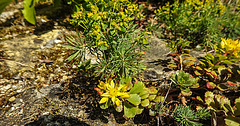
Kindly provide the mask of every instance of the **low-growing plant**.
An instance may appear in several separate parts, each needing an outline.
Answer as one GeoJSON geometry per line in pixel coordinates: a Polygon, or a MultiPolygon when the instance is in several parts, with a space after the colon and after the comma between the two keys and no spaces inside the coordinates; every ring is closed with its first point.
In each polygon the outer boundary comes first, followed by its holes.
{"type": "MultiPolygon", "coordinates": [[[[125,78],[127,79],[121,79],[121,80],[117,82],[110,78],[105,82],[99,81],[98,87],[94,89],[99,93],[102,98],[99,103],[101,108],[104,109],[108,108],[113,105],[114,109],[119,112],[123,111],[125,116],[129,118],[134,116],[143,112],[144,108],[151,108],[155,103],[159,103],[162,102],[163,98],[162,96],[158,96],[158,89],[157,91],[155,87],[146,88],[144,84],[140,81],[135,81],[134,85],[133,86],[132,81],[130,77],[125,78]]],[[[152,114],[151,112],[150,115],[152,114]]]]}
{"type": "Polygon", "coordinates": [[[112,75],[118,76],[118,78],[129,76],[133,76],[140,72],[143,68],[140,62],[141,58],[144,53],[142,50],[148,44],[148,40],[146,35],[150,35],[150,33],[141,31],[142,30],[135,27],[138,25],[131,23],[136,19],[143,17],[141,13],[138,5],[131,2],[127,0],[123,0],[117,1],[111,0],[97,1],[93,0],[87,1],[77,5],[77,11],[73,15],[72,24],[77,26],[83,28],[83,32],[79,36],[77,39],[67,39],[70,43],[70,48],[77,50],[72,54],[68,60],[76,59],[77,58],[84,59],[87,50],[98,58],[98,64],[94,67],[96,67],[95,75],[105,77],[112,75]]]}
{"type": "MultiPolygon", "coordinates": [[[[222,95],[218,94],[214,94],[213,92],[207,91],[205,94],[205,102],[208,106],[208,109],[218,114],[216,114],[219,118],[220,119],[224,119],[226,125],[232,126],[235,125],[240,125],[240,117],[239,119],[240,111],[240,98],[235,99],[235,106],[233,106],[231,105],[231,101],[226,97],[222,95]]],[[[218,123],[218,120],[217,121],[218,123]]]]}
{"type": "Polygon", "coordinates": [[[199,87],[199,83],[198,85],[197,80],[188,73],[186,73],[183,71],[175,71],[177,72],[172,75],[172,79],[171,79],[172,81],[175,85],[180,87],[181,93],[184,96],[188,96],[192,95],[192,90],[191,92],[190,88],[197,88],[199,87]]]}
{"type": "Polygon", "coordinates": [[[158,7],[160,8],[155,11],[157,19],[160,25],[165,24],[161,28],[166,31],[167,31],[171,39],[175,41],[179,38],[185,39],[187,41],[192,41],[191,46],[195,47],[195,46],[199,44],[203,44],[208,45],[208,48],[217,41],[219,41],[219,38],[222,37],[236,38],[239,34],[239,16],[238,12],[234,11],[230,5],[225,5],[219,0],[216,1],[210,0],[203,1],[199,0],[188,0],[181,2],[178,0],[171,4],[168,1],[165,6],[158,7]],[[232,22],[234,19],[234,23],[232,22]],[[230,17],[228,16],[233,15],[230,17]]]}
{"type": "Polygon", "coordinates": [[[235,72],[234,74],[233,69],[235,69],[231,66],[236,63],[234,62],[239,60],[239,49],[238,49],[240,44],[237,40],[227,39],[223,39],[223,37],[220,45],[221,46],[216,48],[217,52],[213,54],[209,53],[198,61],[199,65],[193,67],[195,75],[199,76],[207,82],[207,88],[213,89],[216,87],[222,91],[228,89],[228,87],[227,86],[223,84],[223,82],[227,82],[228,85],[232,86],[237,85],[233,83],[228,80],[235,74],[235,75],[240,73],[235,72]]]}
{"type": "Polygon", "coordinates": [[[191,66],[195,64],[196,58],[195,58],[189,54],[190,52],[191,51],[187,48],[189,47],[191,42],[189,41],[184,40],[180,38],[176,41],[173,41],[165,45],[171,49],[171,50],[175,52],[176,53],[172,53],[167,55],[169,57],[170,55],[173,59],[175,63],[176,64],[169,64],[168,67],[174,68],[178,70],[186,70],[184,69],[188,66],[191,66]]]}
{"type": "Polygon", "coordinates": [[[203,108],[195,112],[196,111],[191,110],[189,106],[185,106],[181,104],[180,105],[179,104],[174,112],[174,115],[173,116],[174,120],[178,122],[180,124],[178,125],[185,126],[202,126],[203,124],[198,121],[202,120],[205,120],[210,119],[210,111],[207,111],[209,110],[203,108]]]}

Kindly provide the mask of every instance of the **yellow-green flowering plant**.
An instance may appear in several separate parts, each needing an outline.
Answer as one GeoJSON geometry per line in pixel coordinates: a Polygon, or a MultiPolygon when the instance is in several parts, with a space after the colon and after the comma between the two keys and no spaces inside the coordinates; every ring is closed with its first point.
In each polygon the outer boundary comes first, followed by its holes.
{"type": "Polygon", "coordinates": [[[119,81],[110,77],[105,82],[101,81],[99,81],[99,85],[94,89],[100,94],[101,98],[99,102],[100,106],[102,109],[106,109],[113,105],[114,109],[119,112],[123,111],[125,116],[129,118],[134,116],[143,112],[144,108],[148,108],[150,111],[149,110],[150,115],[154,116],[159,111],[155,109],[156,104],[158,104],[163,101],[164,97],[163,96],[159,96],[158,91],[155,87],[151,87],[147,88],[141,81],[134,80],[136,81],[133,84],[131,77],[129,77],[123,78],[119,81]]]}
{"type": "Polygon", "coordinates": [[[236,40],[221,38],[221,43],[217,46],[216,44],[215,49],[215,53],[208,53],[203,57],[198,60],[198,65],[192,66],[194,73],[201,78],[206,81],[206,87],[210,89],[218,88],[219,90],[224,91],[229,89],[232,87],[236,86],[237,84],[230,81],[235,81],[234,77],[236,77],[240,72],[238,68],[237,70],[237,64],[235,64],[235,61],[239,61],[240,45],[239,40],[236,40]]]}
{"type": "Polygon", "coordinates": [[[138,28],[137,29],[137,24],[133,24],[135,19],[136,20],[140,19],[144,16],[140,13],[142,7],[137,4],[133,3],[128,0],[84,0],[84,1],[76,5],[77,11],[71,16],[73,17],[72,22],[76,27],[83,29],[78,38],[73,37],[73,38],[67,40],[70,44],[69,48],[76,50],[68,59],[69,61],[77,58],[84,59],[84,55],[86,52],[86,50],[90,50],[91,53],[97,57],[99,62],[95,66],[95,75],[100,77],[105,78],[110,75],[115,75],[119,77],[133,76],[142,71],[143,67],[140,62],[144,53],[142,50],[148,43],[147,35],[151,35],[149,33],[145,32],[138,28]]]}
{"type": "Polygon", "coordinates": [[[126,85],[122,85],[118,83],[114,83],[113,79],[111,78],[110,78],[104,82],[103,81],[99,81],[98,89],[95,90],[100,90],[104,92],[100,93],[100,94],[102,98],[99,103],[101,106],[101,108],[105,108],[108,107],[108,104],[112,104],[117,107],[122,104],[122,101],[119,99],[125,99],[130,97],[131,96],[127,93],[126,92],[126,85]]]}
{"type": "Polygon", "coordinates": [[[240,53],[240,42],[239,40],[235,40],[231,39],[221,38],[221,44],[220,44],[222,49],[224,50],[226,54],[225,55],[227,54],[236,56],[237,58],[240,53]]]}
{"type": "Polygon", "coordinates": [[[159,7],[158,9],[154,11],[156,15],[158,23],[162,26],[161,29],[168,32],[167,37],[174,41],[181,37],[182,38],[192,42],[191,46],[195,47],[196,45],[201,44],[207,45],[215,43],[217,41],[219,41],[220,37],[225,37],[234,38],[239,36],[239,31],[240,20],[238,12],[233,12],[230,5],[226,6],[219,0],[204,0],[206,1],[198,0],[188,0],[181,2],[178,0],[171,4],[168,2],[163,6],[159,7]]]}

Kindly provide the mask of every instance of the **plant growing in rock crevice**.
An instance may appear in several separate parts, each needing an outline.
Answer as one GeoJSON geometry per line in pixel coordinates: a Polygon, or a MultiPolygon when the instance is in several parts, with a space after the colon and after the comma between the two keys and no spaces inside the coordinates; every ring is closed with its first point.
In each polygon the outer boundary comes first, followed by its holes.
{"type": "Polygon", "coordinates": [[[210,116],[210,111],[207,110],[203,108],[195,112],[196,111],[191,110],[189,106],[185,106],[181,104],[180,105],[179,104],[174,112],[173,118],[180,124],[178,125],[185,126],[202,126],[203,124],[198,121],[202,120],[205,120],[209,118],[210,116]]]}
{"type": "Polygon", "coordinates": [[[223,91],[228,89],[228,87],[222,83],[226,82],[229,86],[233,86],[238,85],[230,81],[231,77],[240,73],[238,70],[234,70],[238,72],[233,73],[234,69],[233,65],[236,63],[234,62],[239,60],[239,50],[240,44],[237,40],[227,39],[223,39],[223,37],[219,48],[216,45],[216,50],[215,54],[209,53],[198,61],[199,65],[193,66],[192,67],[194,72],[196,76],[200,76],[201,78],[207,82],[207,88],[212,89],[216,88],[217,87],[218,89],[223,91]]]}
{"type": "Polygon", "coordinates": [[[193,92],[189,89],[192,88],[198,88],[199,86],[199,84],[198,84],[196,79],[192,77],[189,73],[185,73],[184,71],[175,71],[177,72],[172,75],[172,79],[171,79],[172,81],[175,85],[180,87],[181,93],[184,96],[190,96],[192,93],[193,92]]]}
{"type": "MultiPolygon", "coordinates": [[[[99,103],[101,108],[105,109],[111,106],[114,106],[115,110],[119,112],[124,112],[125,117],[131,118],[138,114],[140,114],[143,112],[144,108],[149,108],[150,110],[152,106],[163,101],[163,97],[162,96],[158,96],[158,89],[157,91],[155,87],[146,88],[144,84],[140,81],[135,81],[135,82],[132,86],[132,81],[130,77],[125,78],[127,79],[122,79],[116,83],[116,81],[114,82],[112,78],[109,78],[105,83],[101,81],[99,83],[98,88],[94,88],[99,93],[102,98],[99,103]]],[[[154,115],[151,113],[150,111],[150,115],[154,115]]]]}
{"type": "Polygon", "coordinates": [[[209,111],[210,110],[217,115],[218,118],[215,117],[214,120],[218,123],[222,121],[224,119],[226,125],[240,125],[240,117],[239,119],[240,113],[240,97],[236,99],[235,100],[235,106],[231,106],[231,101],[226,97],[222,95],[218,94],[214,94],[213,92],[207,91],[205,94],[205,102],[208,106],[209,111]]]}
{"type": "Polygon", "coordinates": [[[118,0],[120,1],[108,0],[99,1],[91,0],[89,1],[85,0],[85,1],[76,5],[77,11],[71,16],[73,17],[72,22],[75,26],[83,28],[82,32],[77,39],[68,39],[71,48],[76,50],[69,59],[70,60],[75,58],[84,59],[85,54],[82,54],[87,52],[81,50],[89,50],[91,54],[95,55],[98,59],[98,63],[95,67],[95,75],[106,79],[110,75],[118,76],[118,78],[129,76],[133,77],[133,76],[142,71],[141,59],[144,53],[142,50],[148,43],[147,35],[150,36],[149,32],[145,32],[140,29],[136,29],[137,25],[132,23],[135,20],[141,19],[143,16],[140,12],[141,6],[138,5],[127,0],[118,0]]]}

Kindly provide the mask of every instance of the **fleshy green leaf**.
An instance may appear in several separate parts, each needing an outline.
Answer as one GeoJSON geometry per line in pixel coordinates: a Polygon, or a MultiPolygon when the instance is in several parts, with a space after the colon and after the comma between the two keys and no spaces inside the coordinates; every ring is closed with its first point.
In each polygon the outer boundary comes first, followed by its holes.
{"type": "Polygon", "coordinates": [[[23,3],[24,9],[22,11],[25,19],[30,23],[34,25],[36,25],[36,14],[34,6],[35,6],[35,0],[24,0],[23,3]]]}
{"type": "Polygon", "coordinates": [[[100,104],[100,108],[103,109],[107,109],[108,108],[110,104],[110,100],[107,100],[109,101],[102,104],[100,104]]]}
{"type": "Polygon", "coordinates": [[[199,70],[203,70],[200,66],[196,66],[195,69],[199,70]]]}
{"type": "Polygon", "coordinates": [[[218,84],[217,87],[219,90],[224,91],[228,89],[228,87],[224,84],[218,84]]]}
{"type": "Polygon", "coordinates": [[[142,106],[138,106],[136,109],[136,114],[141,114],[143,112],[144,108],[142,106]]]}
{"type": "Polygon", "coordinates": [[[174,64],[170,64],[166,67],[177,68],[177,65],[174,64]]]}
{"type": "Polygon", "coordinates": [[[136,115],[137,107],[130,104],[126,101],[124,101],[124,115],[129,118],[131,118],[135,116],[136,115]]]}
{"type": "Polygon", "coordinates": [[[130,97],[127,99],[125,99],[134,105],[136,105],[136,106],[140,104],[141,100],[141,97],[139,95],[135,94],[130,94],[130,97]]]}
{"type": "Polygon", "coordinates": [[[199,73],[196,69],[196,71],[194,71],[195,75],[200,76],[203,74],[199,73]]]}
{"type": "Polygon", "coordinates": [[[235,100],[235,108],[234,115],[236,116],[240,116],[240,97],[236,99],[235,100]]]}
{"type": "Polygon", "coordinates": [[[149,103],[149,99],[143,99],[145,100],[141,101],[141,105],[144,107],[148,106],[150,102],[149,103]]]}
{"type": "Polygon", "coordinates": [[[185,60],[196,61],[196,58],[192,57],[187,57],[182,60],[185,60]]]}
{"type": "Polygon", "coordinates": [[[194,65],[195,64],[194,61],[188,61],[183,65],[194,65]]]}
{"type": "Polygon", "coordinates": [[[224,60],[223,63],[228,64],[234,64],[234,63],[228,60],[224,60]]]}
{"type": "Polygon", "coordinates": [[[184,89],[186,90],[181,89],[181,92],[183,96],[191,96],[192,94],[192,90],[191,92],[189,88],[184,89]]]}
{"type": "Polygon", "coordinates": [[[164,98],[164,96],[157,96],[153,101],[157,103],[158,102],[159,103],[163,102],[164,98]]]}
{"type": "Polygon", "coordinates": [[[152,87],[154,86],[147,88],[149,92],[149,94],[155,94],[153,95],[157,94],[158,90],[157,91],[156,87],[152,87]]]}
{"type": "Polygon", "coordinates": [[[226,125],[231,126],[239,126],[240,124],[240,118],[236,117],[228,116],[224,119],[226,124],[226,125]]]}
{"type": "Polygon", "coordinates": [[[156,115],[156,111],[151,109],[149,111],[149,115],[151,116],[155,116],[156,115]]]}
{"type": "Polygon", "coordinates": [[[135,94],[139,93],[143,91],[145,86],[144,85],[142,82],[139,81],[135,83],[133,87],[129,92],[131,94],[135,94]]]}
{"type": "Polygon", "coordinates": [[[149,95],[149,98],[147,98],[151,101],[153,101],[156,97],[156,95],[149,95]]]}
{"type": "Polygon", "coordinates": [[[147,89],[145,88],[141,93],[140,91],[139,97],[140,95],[141,99],[146,99],[149,95],[149,93],[147,89]]]}

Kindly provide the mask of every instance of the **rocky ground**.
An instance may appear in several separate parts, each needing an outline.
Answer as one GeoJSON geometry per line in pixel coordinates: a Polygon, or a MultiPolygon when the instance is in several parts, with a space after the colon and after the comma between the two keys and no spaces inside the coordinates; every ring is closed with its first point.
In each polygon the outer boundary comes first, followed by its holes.
{"type": "MultiPolygon", "coordinates": [[[[69,51],[63,48],[60,44],[64,42],[63,34],[67,34],[71,33],[70,28],[63,22],[68,19],[66,15],[59,19],[55,17],[47,16],[37,16],[39,26],[35,27],[26,22],[21,15],[22,3],[20,2],[16,5],[10,5],[0,16],[0,27],[1,25],[0,40],[0,50],[2,59],[0,59],[0,92],[1,108],[0,126],[20,125],[33,126],[74,126],[111,125],[155,125],[154,118],[150,118],[144,114],[133,119],[126,119],[122,117],[122,113],[117,113],[110,110],[101,110],[98,105],[99,98],[94,89],[97,81],[89,75],[85,77],[64,60],[69,53],[69,51]]],[[[171,58],[166,56],[170,53],[170,49],[166,47],[164,41],[155,37],[149,38],[151,43],[149,51],[146,51],[146,56],[144,60],[147,66],[144,76],[146,80],[158,83],[162,82],[171,75],[171,70],[166,67],[171,62],[171,58]]],[[[38,12],[40,13],[52,6],[42,6],[38,12]]],[[[53,11],[59,11],[61,9],[53,11]]]]}

